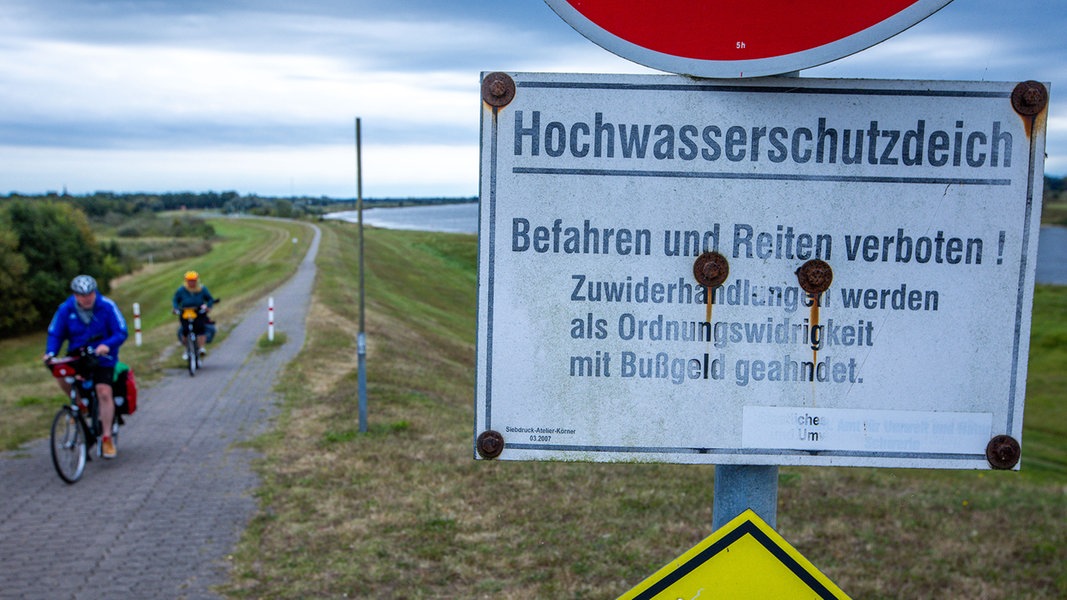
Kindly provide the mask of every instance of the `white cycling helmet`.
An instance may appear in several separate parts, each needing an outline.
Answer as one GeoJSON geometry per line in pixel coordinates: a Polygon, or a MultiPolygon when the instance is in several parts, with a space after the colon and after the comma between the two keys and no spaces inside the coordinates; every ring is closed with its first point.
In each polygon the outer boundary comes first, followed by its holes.
{"type": "Polygon", "coordinates": [[[77,275],[72,281],[70,286],[72,291],[77,294],[86,295],[97,291],[97,283],[95,279],[88,275],[77,275]]]}

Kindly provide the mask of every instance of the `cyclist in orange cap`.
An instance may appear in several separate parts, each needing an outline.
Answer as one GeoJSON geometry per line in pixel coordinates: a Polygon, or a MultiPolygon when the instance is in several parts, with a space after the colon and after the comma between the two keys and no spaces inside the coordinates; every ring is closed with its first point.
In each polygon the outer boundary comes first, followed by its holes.
{"type": "MultiPolygon", "coordinates": [[[[197,337],[198,352],[202,356],[206,355],[205,345],[206,341],[206,329],[208,322],[208,313],[216,300],[207,288],[201,284],[197,271],[188,271],[185,275],[183,284],[175,292],[172,303],[173,313],[180,315],[183,308],[198,308],[198,315],[192,328],[197,337]]],[[[179,330],[180,341],[184,346],[184,334],[179,330]]],[[[188,356],[183,353],[183,360],[187,360],[188,356]]]]}

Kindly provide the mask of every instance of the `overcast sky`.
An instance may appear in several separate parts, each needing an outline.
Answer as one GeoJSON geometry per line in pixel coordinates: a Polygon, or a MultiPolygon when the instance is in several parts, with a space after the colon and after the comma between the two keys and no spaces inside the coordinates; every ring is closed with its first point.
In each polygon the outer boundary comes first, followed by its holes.
{"type": "MultiPolygon", "coordinates": [[[[0,5],[0,193],[176,191],[234,190],[243,194],[355,197],[354,118],[362,117],[364,196],[472,196],[478,194],[479,73],[492,70],[609,73],[653,73],[605,51],[574,31],[540,0],[4,0],[0,5]]],[[[1046,174],[1067,176],[1067,4],[1064,0],[956,0],[936,14],[894,38],[845,59],[803,71],[801,76],[1008,81],[1034,79],[1052,83],[1046,174]]]]}

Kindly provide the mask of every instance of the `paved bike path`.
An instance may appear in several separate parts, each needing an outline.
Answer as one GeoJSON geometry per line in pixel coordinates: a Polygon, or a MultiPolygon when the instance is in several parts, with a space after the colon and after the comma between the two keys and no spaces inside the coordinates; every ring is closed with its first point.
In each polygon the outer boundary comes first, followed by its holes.
{"type": "Polygon", "coordinates": [[[209,587],[226,581],[227,558],[257,506],[252,494],[259,481],[249,467],[255,453],[233,445],[263,432],[275,410],[274,384],[283,366],[302,348],[305,336],[304,323],[313,285],[320,232],[316,226],[311,246],[295,275],[274,293],[277,332],[286,334],[286,343],[270,352],[255,352],[257,341],[266,331],[266,303],[251,309],[224,341],[210,348],[205,366],[193,377],[178,369],[140,393],[138,411],[121,431],[118,457],[112,461],[92,460],[78,484],[66,485],[53,470],[47,439],[0,457],[0,599],[218,599],[209,587]]]}

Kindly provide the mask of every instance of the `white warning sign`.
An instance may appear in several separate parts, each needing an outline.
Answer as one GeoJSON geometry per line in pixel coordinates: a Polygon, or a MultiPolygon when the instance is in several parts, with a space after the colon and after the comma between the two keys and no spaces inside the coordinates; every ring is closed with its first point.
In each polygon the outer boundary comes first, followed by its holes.
{"type": "Polygon", "coordinates": [[[782,79],[723,83],[668,76],[519,74],[500,77],[515,96],[499,107],[483,102],[476,432],[495,431],[503,437],[502,459],[989,468],[985,445],[996,435],[1021,436],[1044,150],[1045,108],[1022,115],[1012,101],[1016,83],[782,79]],[[803,279],[813,275],[824,287],[813,293],[803,279]],[[702,284],[699,274],[719,276],[714,285],[702,284]]]}

